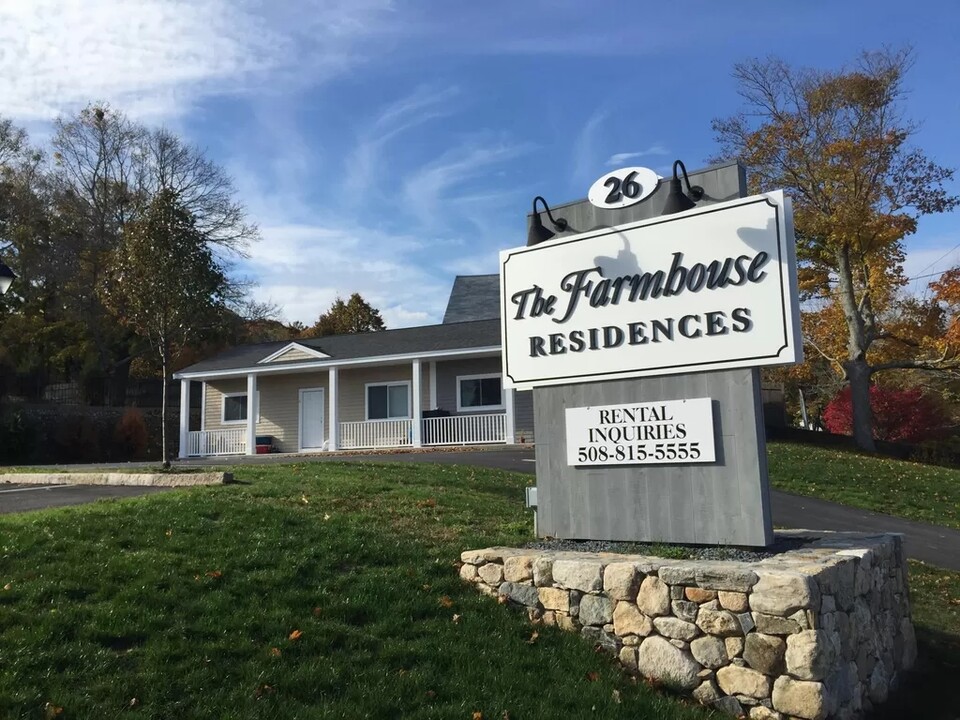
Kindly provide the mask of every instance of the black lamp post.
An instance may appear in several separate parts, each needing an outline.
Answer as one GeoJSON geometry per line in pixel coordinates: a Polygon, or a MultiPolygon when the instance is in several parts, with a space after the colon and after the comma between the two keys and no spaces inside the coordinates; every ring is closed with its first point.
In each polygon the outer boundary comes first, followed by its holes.
{"type": "Polygon", "coordinates": [[[2,262],[0,262],[0,295],[5,294],[16,277],[12,270],[2,262]]]}
{"type": "Polygon", "coordinates": [[[691,186],[683,161],[678,160],[673,163],[673,176],[670,182],[670,189],[661,215],[676,214],[694,208],[697,201],[703,198],[705,190],[699,186],[691,186]],[[681,182],[677,174],[678,166],[682,172],[683,178],[686,184],[689,197],[683,193],[681,182]]]}
{"type": "Polygon", "coordinates": [[[536,196],[533,201],[533,211],[531,225],[528,234],[527,246],[532,246],[547,241],[554,237],[556,233],[548,229],[544,226],[537,209],[537,201],[541,201],[550,221],[558,233],[567,230],[568,224],[564,218],[554,218],[545,200],[542,196],[536,196]]]}

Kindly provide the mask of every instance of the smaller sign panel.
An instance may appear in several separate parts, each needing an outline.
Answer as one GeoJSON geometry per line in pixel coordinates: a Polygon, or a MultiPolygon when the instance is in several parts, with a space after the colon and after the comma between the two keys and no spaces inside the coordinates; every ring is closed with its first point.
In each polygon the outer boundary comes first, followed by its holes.
{"type": "Polygon", "coordinates": [[[613,209],[626,207],[640,202],[654,193],[659,185],[660,177],[651,169],[640,167],[628,167],[615,170],[606,174],[593,183],[588,193],[588,199],[591,204],[602,209],[613,209]]]}
{"type": "Polygon", "coordinates": [[[716,456],[712,404],[710,398],[692,399],[573,408],[566,409],[567,463],[572,466],[678,464],[703,463],[715,462],[716,456]]]}

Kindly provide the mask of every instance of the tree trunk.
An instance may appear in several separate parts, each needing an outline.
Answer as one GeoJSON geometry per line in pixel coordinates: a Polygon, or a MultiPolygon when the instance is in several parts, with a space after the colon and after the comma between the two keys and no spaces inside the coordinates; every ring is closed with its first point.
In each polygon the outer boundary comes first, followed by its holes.
{"type": "Polygon", "coordinates": [[[847,380],[851,388],[851,398],[853,413],[853,436],[858,447],[863,450],[874,452],[875,448],[873,437],[873,420],[869,396],[871,370],[866,359],[867,352],[873,340],[872,331],[873,322],[866,322],[864,316],[864,306],[869,311],[868,298],[864,297],[862,303],[857,304],[852,271],[848,248],[842,247],[837,255],[839,297],[848,329],[847,350],[848,358],[843,364],[847,380]]]}
{"type": "Polygon", "coordinates": [[[168,351],[166,343],[164,341],[162,351],[162,388],[161,411],[161,438],[162,462],[164,467],[168,466],[169,460],[167,450],[167,383],[168,351]]]}
{"type": "Polygon", "coordinates": [[[862,449],[873,453],[876,449],[873,436],[873,418],[870,403],[870,387],[871,371],[869,366],[863,358],[858,358],[844,363],[844,367],[851,390],[853,436],[857,446],[862,449]]]}

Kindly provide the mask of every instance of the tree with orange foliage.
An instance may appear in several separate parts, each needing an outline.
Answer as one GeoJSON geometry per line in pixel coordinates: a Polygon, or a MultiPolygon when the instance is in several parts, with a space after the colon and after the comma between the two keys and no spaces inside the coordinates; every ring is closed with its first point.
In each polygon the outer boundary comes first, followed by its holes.
{"type": "Polygon", "coordinates": [[[853,406],[853,434],[859,448],[874,450],[873,421],[870,406],[870,388],[873,375],[884,370],[912,368],[932,370],[960,367],[956,345],[945,346],[941,339],[898,338],[885,320],[898,317],[899,291],[903,284],[904,238],[916,231],[918,217],[952,210],[959,201],[944,188],[954,171],[940,166],[908,143],[916,128],[902,116],[903,78],[910,65],[910,51],[864,52],[856,66],[838,71],[797,70],[776,59],[738,64],[733,71],[746,106],[740,114],[712,123],[721,147],[721,159],[736,159],[748,166],[752,191],[786,189],[793,198],[801,293],[804,304],[804,334],[806,345],[839,369],[850,386],[853,406]],[[910,349],[903,354],[891,353],[897,347],[910,349]]]}

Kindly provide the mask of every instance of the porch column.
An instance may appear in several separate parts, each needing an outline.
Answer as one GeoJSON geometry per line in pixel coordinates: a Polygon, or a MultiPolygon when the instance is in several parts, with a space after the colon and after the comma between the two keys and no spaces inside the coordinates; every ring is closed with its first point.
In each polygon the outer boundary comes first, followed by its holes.
{"type": "Polygon", "coordinates": [[[514,396],[515,390],[512,388],[507,388],[503,390],[505,413],[505,442],[508,444],[515,444],[515,425],[514,396]]]}
{"type": "Polygon", "coordinates": [[[180,401],[179,436],[179,459],[186,459],[188,455],[189,423],[190,417],[190,389],[191,381],[185,378],[180,381],[181,386],[180,401]]]}
{"type": "Polygon", "coordinates": [[[328,450],[333,451],[338,450],[339,427],[338,414],[338,367],[331,367],[328,372],[329,407],[328,414],[329,420],[328,439],[328,450]]]}
{"type": "Polygon", "coordinates": [[[246,455],[256,455],[256,435],[258,411],[257,394],[257,376],[254,374],[247,374],[247,432],[246,455]]]}
{"type": "Polygon", "coordinates": [[[422,425],[421,370],[421,364],[420,360],[413,360],[412,365],[412,414],[413,422],[412,443],[413,447],[422,447],[422,425]]]}
{"type": "Polygon", "coordinates": [[[437,387],[437,365],[436,361],[431,361],[429,364],[429,405],[431,410],[435,410],[438,408],[437,387]]]}

